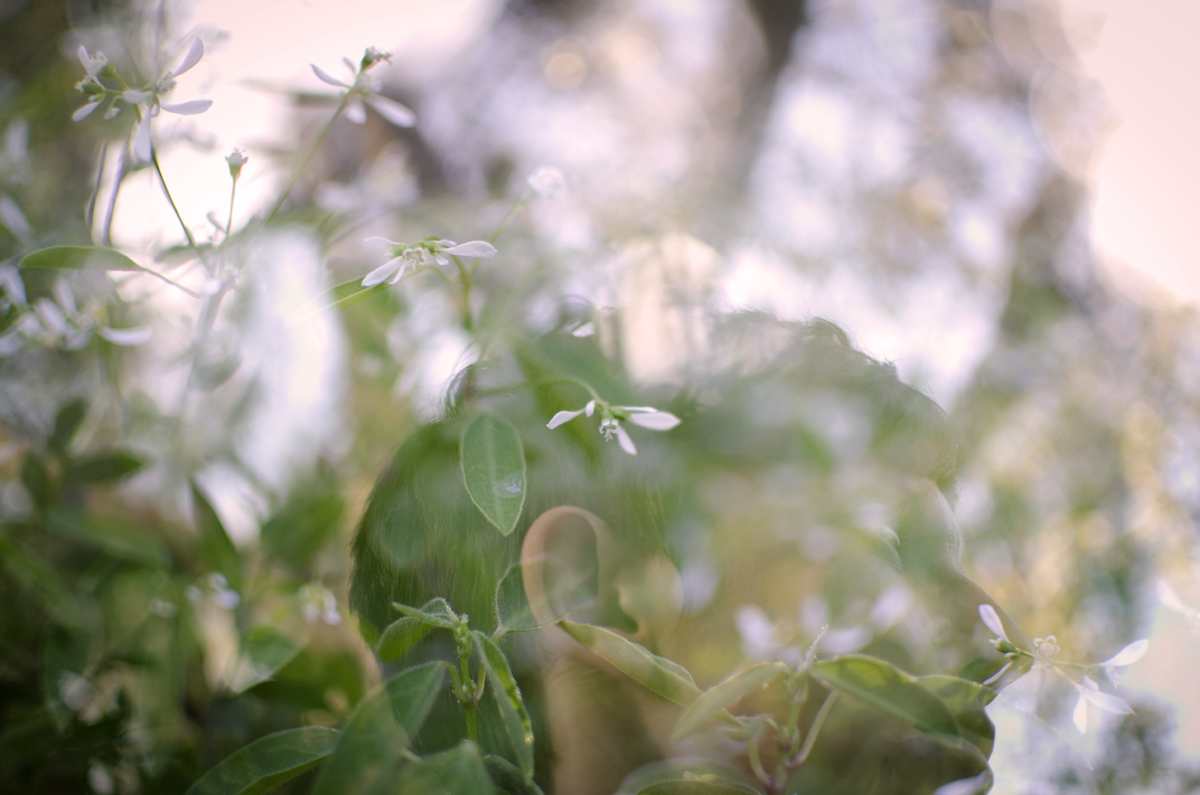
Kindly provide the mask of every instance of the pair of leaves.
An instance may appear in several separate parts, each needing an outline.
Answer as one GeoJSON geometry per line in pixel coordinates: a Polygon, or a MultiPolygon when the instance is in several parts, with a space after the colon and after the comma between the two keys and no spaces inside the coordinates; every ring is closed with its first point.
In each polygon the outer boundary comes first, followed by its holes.
{"type": "Polygon", "coordinates": [[[439,628],[453,630],[459,619],[444,598],[437,597],[418,609],[401,603],[393,603],[393,607],[404,615],[386,628],[376,646],[376,650],[382,659],[389,662],[397,659],[406,653],[424,638],[431,630],[439,628]]]}
{"type": "MultiPolygon", "coordinates": [[[[324,727],[307,727],[271,734],[232,754],[195,782],[185,795],[262,795],[327,760],[314,789],[316,795],[331,793],[389,791],[399,767],[409,764],[408,744],[425,720],[445,680],[444,668],[439,663],[431,663],[399,673],[367,696],[352,713],[341,733],[324,727]]],[[[463,762],[459,759],[440,760],[434,757],[419,764],[431,766],[435,776],[442,768],[440,761],[463,762]]],[[[453,793],[474,791],[462,788],[445,790],[453,793]]],[[[486,770],[480,757],[475,769],[486,770]]],[[[488,792],[489,781],[479,791],[488,792]]]]}

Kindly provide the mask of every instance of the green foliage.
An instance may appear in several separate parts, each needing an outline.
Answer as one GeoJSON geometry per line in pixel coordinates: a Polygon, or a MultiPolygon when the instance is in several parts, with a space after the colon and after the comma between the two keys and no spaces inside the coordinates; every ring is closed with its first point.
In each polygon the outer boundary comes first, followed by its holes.
{"type": "Polygon", "coordinates": [[[471,499],[487,519],[505,536],[510,535],[516,527],[525,499],[526,466],[520,439],[515,429],[505,421],[489,414],[482,414],[469,424],[463,435],[461,456],[463,477],[471,499]]]}
{"type": "Polygon", "coordinates": [[[332,754],[338,739],[338,732],[325,727],[311,726],[279,732],[266,736],[235,752],[195,782],[184,795],[262,795],[323,762],[332,754]]]}
{"type": "Polygon", "coordinates": [[[100,247],[72,246],[57,246],[44,249],[28,254],[20,260],[19,267],[35,269],[80,270],[129,271],[139,271],[144,269],[127,256],[113,249],[100,247]]]}

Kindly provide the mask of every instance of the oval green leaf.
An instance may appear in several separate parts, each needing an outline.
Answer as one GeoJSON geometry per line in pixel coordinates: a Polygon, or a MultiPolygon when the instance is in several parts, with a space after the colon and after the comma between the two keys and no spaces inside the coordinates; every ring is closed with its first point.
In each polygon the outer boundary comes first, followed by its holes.
{"type": "Polygon", "coordinates": [[[319,764],[333,753],[339,733],[327,727],[310,726],[280,732],[263,737],[232,754],[206,773],[187,790],[186,795],[262,795],[319,764]]]}
{"type": "Polygon", "coordinates": [[[461,467],[466,487],[472,501],[485,517],[505,536],[512,533],[520,516],[526,493],[526,467],[520,438],[511,424],[490,414],[481,414],[471,422],[464,433],[461,443],[461,467]]]}
{"type": "Polygon", "coordinates": [[[528,774],[502,756],[489,754],[484,756],[484,762],[491,777],[501,792],[511,795],[545,795],[528,774]]]}
{"type": "Polygon", "coordinates": [[[146,463],[144,459],[128,451],[119,450],[76,461],[67,470],[65,478],[81,483],[104,483],[118,480],[143,468],[146,463]]]}
{"type": "Polygon", "coordinates": [[[787,673],[791,669],[783,662],[763,662],[729,678],[705,692],[691,704],[681,717],[673,733],[673,739],[681,739],[694,731],[707,720],[713,717],[745,696],[765,686],[776,678],[787,673]]]}
{"type": "Polygon", "coordinates": [[[404,616],[387,627],[378,643],[377,652],[384,661],[390,662],[400,657],[412,648],[433,628],[429,623],[410,616],[404,616]]]}
{"type": "Polygon", "coordinates": [[[527,774],[532,775],[534,762],[534,743],[531,720],[507,659],[499,647],[484,634],[476,630],[472,632],[474,643],[499,706],[508,742],[519,766],[527,774]]]}
{"type": "Polygon", "coordinates": [[[69,270],[93,270],[138,271],[145,270],[130,258],[112,249],[100,247],[76,246],[54,246],[30,253],[20,260],[17,267],[24,268],[69,270]]]}
{"type": "Polygon", "coordinates": [[[677,704],[688,706],[700,697],[701,693],[687,670],[671,661],[653,654],[643,647],[609,630],[600,627],[563,620],[557,624],[583,645],[650,690],[677,704]]]}
{"type": "Polygon", "coordinates": [[[260,626],[252,629],[241,639],[238,657],[237,657],[225,680],[233,692],[240,693],[271,678],[298,654],[301,647],[269,626],[260,626]]]}
{"type": "Polygon", "coordinates": [[[495,787],[478,746],[469,740],[464,740],[456,747],[446,751],[428,756],[403,768],[396,787],[386,791],[413,795],[494,795],[495,787]]]}
{"type": "Polygon", "coordinates": [[[809,671],[826,685],[854,696],[936,738],[946,740],[956,745],[960,737],[957,722],[943,701],[920,684],[917,679],[882,660],[860,655],[849,655],[811,664],[809,671]]]}

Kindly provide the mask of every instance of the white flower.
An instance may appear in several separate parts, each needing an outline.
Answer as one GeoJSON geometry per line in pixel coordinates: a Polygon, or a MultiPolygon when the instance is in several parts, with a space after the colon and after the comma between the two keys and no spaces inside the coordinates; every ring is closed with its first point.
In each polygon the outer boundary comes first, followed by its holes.
{"type": "Polygon", "coordinates": [[[140,107],[141,119],[135,132],[133,142],[133,152],[138,161],[149,162],[152,156],[152,148],[150,128],[150,120],[158,115],[161,110],[183,115],[193,115],[205,112],[212,104],[212,100],[197,100],[176,104],[163,104],[160,99],[175,88],[175,79],[191,69],[200,61],[204,54],[204,47],[201,39],[195,38],[179,67],[159,78],[155,83],[141,90],[129,89],[122,92],[121,97],[126,103],[140,107]]]}
{"type": "Polygon", "coordinates": [[[298,597],[302,612],[307,622],[311,624],[321,620],[330,625],[339,625],[343,618],[338,610],[336,596],[321,584],[309,584],[299,588],[298,597]]]}
{"type": "Polygon", "coordinates": [[[1097,684],[1089,676],[1084,676],[1082,683],[1071,683],[1080,694],[1073,712],[1073,722],[1079,732],[1085,733],[1087,725],[1087,706],[1089,702],[1103,710],[1114,714],[1125,715],[1134,713],[1132,708],[1120,698],[1101,692],[1097,684]]]}
{"type": "Polygon", "coordinates": [[[316,76],[325,83],[349,90],[349,98],[345,111],[346,117],[354,123],[361,124],[365,122],[366,116],[363,102],[369,105],[385,119],[394,125],[405,128],[414,126],[416,118],[412,110],[405,105],[378,94],[380,84],[377,78],[368,74],[368,70],[381,60],[390,60],[391,54],[368,47],[357,70],[348,59],[342,59],[354,76],[354,82],[349,84],[334,78],[314,64],[310,64],[316,76]]]}
{"type": "Polygon", "coordinates": [[[615,435],[622,450],[631,455],[636,455],[636,447],[620,423],[626,421],[651,430],[664,431],[672,429],[681,422],[678,418],[667,412],[661,412],[652,407],[611,406],[593,399],[583,409],[576,411],[561,411],[555,414],[546,427],[553,429],[583,414],[590,417],[598,407],[601,412],[600,432],[610,441],[615,435]]]}
{"type": "Polygon", "coordinates": [[[78,58],[85,69],[87,77],[98,77],[101,71],[108,63],[108,58],[98,51],[93,55],[90,56],[85,46],[81,44],[77,51],[78,58]]]}
{"type": "Polygon", "coordinates": [[[543,198],[549,199],[558,198],[565,190],[565,177],[561,169],[553,166],[540,166],[527,180],[527,186],[543,198]]]}
{"type": "Polygon", "coordinates": [[[1200,612],[1185,604],[1171,586],[1164,580],[1160,579],[1156,584],[1156,594],[1160,602],[1165,607],[1184,616],[1191,627],[1192,635],[1200,635],[1200,612]]]}
{"type": "Polygon", "coordinates": [[[240,175],[242,168],[248,160],[248,156],[240,149],[235,147],[225,158],[229,168],[231,176],[236,180],[240,175]]]}
{"type": "Polygon", "coordinates": [[[82,349],[95,333],[115,345],[132,346],[142,344],[152,336],[152,329],[145,327],[114,329],[100,323],[101,307],[97,301],[90,299],[83,308],[79,308],[67,283],[61,279],[54,285],[54,300],[40,298],[31,305],[24,304],[25,298],[19,276],[9,274],[8,269],[0,269],[8,299],[12,303],[26,310],[0,337],[0,356],[9,356],[19,351],[29,342],[69,350],[82,349]]]}
{"type": "Polygon", "coordinates": [[[410,245],[381,238],[370,238],[365,242],[384,242],[392,246],[389,250],[390,259],[383,265],[370,272],[362,281],[363,287],[371,287],[389,280],[392,285],[401,280],[410,267],[417,268],[424,266],[431,260],[441,266],[449,265],[450,260],[447,255],[466,258],[492,258],[498,253],[493,245],[485,241],[470,241],[460,244],[445,239],[429,238],[410,245]]]}

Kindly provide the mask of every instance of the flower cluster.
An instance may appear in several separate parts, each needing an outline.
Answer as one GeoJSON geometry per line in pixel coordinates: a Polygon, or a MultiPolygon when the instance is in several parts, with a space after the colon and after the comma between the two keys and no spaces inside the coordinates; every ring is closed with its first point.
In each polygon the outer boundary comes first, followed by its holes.
{"type": "Polygon", "coordinates": [[[343,619],[337,608],[337,600],[333,593],[319,583],[311,583],[303,586],[299,589],[297,596],[299,605],[306,621],[311,624],[321,620],[330,625],[339,625],[343,619]]]}
{"type": "Polygon", "coordinates": [[[581,415],[591,416],[599,410],[601,419],[600,432],[610,441],[615,435],[622,450],[631,455],[636,455],[636,448],[621,423],[627,421],[635,425],[652,430],[663,431],[670,430],[679,424],[680,420],[672,414],[651,407],[613,406],[594,398],[582,409],[574,411],[561,411],[555,414],[546,427],[553,429],[581,415]]]}
{"type": "Polygon", "coordinates": [[[442,266],[449,265],[451,257],[485,259],[494,257],[497,251],[491,243],[477,240],[459,244],[449,240],[431,237],[412,244],[404,244],[382,238],[370,238],[365,242],[383,242],[389,244],[388,261],[368,274],[362,281],[363,287],[371,287],[390,280],[391,285],[399,282],[410,268],[414,270],[429,266],[430,261],[442,266]]]}
{"type": "Polygon", "coordinates": [[[139,110],[140,118],[133,137],[132,152],[139,162],[149,162],[152,156],[150,121],[163,110],[180,115],[193,115],[205,112],[212,104],[212,100],[197,100],[176,104],[164,104],[161,99],[173,90],[176,84],[176,78],[193,68],[204,56],[204,44],[196,37],[177,68],[162,75],[152,83],[140,89],[129,87],[102,53],[89,54],[84,45],[79,47],[78,56],[86,72],[85,77],[76,84],[76,89],[87,96],[87,102],[73,113],[73,119],[78,122],[90,115],[107,99],[110,105],[104,117],[111,119],[119,113],[118,99],[139,110]],[[116,81],[120,86],[116,89],[106,86],[100,78],[116,81]]]}
{"type": "Polygon", "coordinates": [[[115,329],[101,323],[103,312],[101,302],[91,298],[80,308],[68,284],[60,279],[54,285],[54,299],[40,298],[31,304],[27,303],[24,285],[17,270],[9,265],[0,269],[0,285],[3,289],[3,296],[0,300],[0,312],[14,306],[20,314],[0,336],[0,356],[12,356],[30,343],[67,350],[78,350],[86,346],[95,333],[112,344],[124,346],[135,346],[147,341],[152,334],[152,329],[145,327],[115,329]]]}
{"type": "Polygon", "coordinates": [[[333,77],[315,65],[310,64],[316,76],[325,83],[348,90],[348,95],[345,114],[348,119],[357,124],[363,124],[366,119],[364,103],[371,107],[390,123],[399,127],[411,127],[415,124],[416,118],[412,110],[406,106],[379,94],[380,83],[377,77],[368,74],[369,70],[381,61],[390,61],[391,53],[379,51],[372,47],[367,49],[357,68],[347,59],[342,60],[353,76],[353,83],[347,83],[333,77]]]}
{"type": "Polygon", "coordinates": [[[1099,669],[1114,685],[1117,681],[1116,669],[1131,665],[1140,659],[1148,649],[1148,640],[1144,639],[1132,642],[1108,659],[1100,663],[1088,664],[1065,663],[1052,659],[1060,650],[1053,635],[1034,639],[1032,652],[1019,649],[1010,641],[994,608],[982,603],[978,609],[982,622],[997,636],[990,640],[993,646],[1008,658],[1004,666],[982,684],[988,685],[996,681],[1011,668],[1022,663],[1030,664],[1033,670],[1052,671],[1066,679],[1078,693],[1077,703],[1073,711],[1073,723],[1082,734],[1086,729],[1089,703],[1109,713],[1125,715],[1133,712],[1129,705],[1118,697],[1102,692],[1090,674],[1099,669]],[[1065,674],[1064,668],[1080,669],[1084,672],[1079,682],[1065,674]]]}

